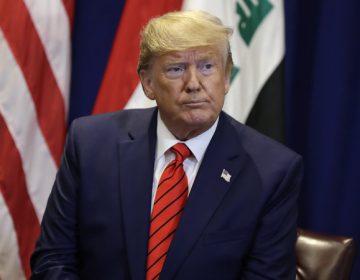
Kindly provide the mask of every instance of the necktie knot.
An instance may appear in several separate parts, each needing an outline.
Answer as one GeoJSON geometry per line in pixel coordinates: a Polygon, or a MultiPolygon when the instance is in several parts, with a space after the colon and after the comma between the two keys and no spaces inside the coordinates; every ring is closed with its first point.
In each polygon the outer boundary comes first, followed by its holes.
{"type": "Polygon", "coordinates": [[[182,162],[191,155],[191,151],[190,150],[185,144],[181,143],[178,143],[176,144],[169,149],[174,153],[176,157],[175,160],[178,162],[182,162]]]}

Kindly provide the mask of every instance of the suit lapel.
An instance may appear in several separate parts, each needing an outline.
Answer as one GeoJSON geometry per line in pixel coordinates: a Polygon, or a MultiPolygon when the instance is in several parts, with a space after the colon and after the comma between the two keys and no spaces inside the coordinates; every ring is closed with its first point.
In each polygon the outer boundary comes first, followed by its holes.
{"type": "Polygon", "coordinates": [[[164,267],[161,274],[161,279],[173,279],[176,273],[188,255],[198,239],[225,195],[231,186],[234,179],[239,173],[246,159],[246,154],[241,146],[239,138],[234,129],[227,119],[222,114],[219,121],[217,129],[208,147],[197,175],[182,217],[168,253],[164,267]],[[230,182],[220,177],[224,169],[231,175],[230,182]]]}
{"type": "Polygon", "coordinates": [[[129,132],[129,139],[120,141],[118,145],[119,153],[120,190],[125,236],[129,263],[131,274],[133,279],[145,279],[145,273],[150,212],[151,195],[153,179],[153,171],[156,140],[156,113],[154,113],[149,126],[140,128],[136,130],[129,132]]]}

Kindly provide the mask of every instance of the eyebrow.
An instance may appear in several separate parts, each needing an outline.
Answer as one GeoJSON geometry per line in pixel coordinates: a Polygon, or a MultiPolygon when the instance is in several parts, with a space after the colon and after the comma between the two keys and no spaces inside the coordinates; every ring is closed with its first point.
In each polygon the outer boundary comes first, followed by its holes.
{"type": "MultiPolygon", "coordinates": [[[[186,51],[176,51],[168,53],[169,56],[172,57],[179,57],[183,56],[180,54],[186,51]]],[[[212,50],[207,50],[203,52],[202,51],[200,55],[208,56],[211,55],[209,56],[217,55],[215,54],[217,53],[212,50]]]]}
{"type": "MultiPolygon", "coordinates": [[[[169,57],[164,61],[166,65],[177,64],[187,64],[187,62],[180,56],[176,56],[174,55],[173,57],[169,57]]],[[[212,55],[210,53],[199,56],[194,60],[197,61],[203,61],[211,59],[216,60],[214,59],[218,59],[212,55]]]]}

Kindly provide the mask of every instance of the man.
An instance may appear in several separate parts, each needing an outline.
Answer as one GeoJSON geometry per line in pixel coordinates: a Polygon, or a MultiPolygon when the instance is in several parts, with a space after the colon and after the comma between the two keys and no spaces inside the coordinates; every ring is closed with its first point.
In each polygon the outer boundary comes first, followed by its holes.
{"type": "Polygon", "coordinates": [[[295,279],[294,243],[296,238],[297,198],[301,176],[301,158],[288,149],[237,122],[221,110],[228,89],[232,63],[229,41],[231,30],[214,17],[203,12],[174,12],[151,20],[143,31],[138,71],[146,95],[157,102],[157,108],[130,110],[84,118],[74,121],[70,129],[62,162],[44,216],[40,238],[31,261],[34,279],[252,279],[295,279]]]}

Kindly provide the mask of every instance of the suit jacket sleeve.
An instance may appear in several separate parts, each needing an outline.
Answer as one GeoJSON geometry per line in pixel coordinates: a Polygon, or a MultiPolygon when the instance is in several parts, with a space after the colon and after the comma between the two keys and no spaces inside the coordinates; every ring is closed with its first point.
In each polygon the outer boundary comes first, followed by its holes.
{"type": "Polygon", "coordinates": [[[31,279],[79,279],[77,272],[78,261],[77,258],[77,226],[76,217],[77,213],[76,209],[77,193],[79,178],[77,166],[76,147],[74,136],[74,125],[73,125],[69,132],[61,165],[59,170],[51,193],[48,202],[41,226],[41,234],[31,259],[32,274],[31,279]]]}
{"type": "Polygon", "coordinates": [[[242,279],[256,280],[259,279],[285,279],[291,280],[295,279],[296,269],[296,262],[294,245],[297,237],[297,200],[302,177],[302,161],[300,156],[295,155],[290,163],[286,173],[278,186],[276,186],[265,207],[254,238],[252,247],[244,264],[242,279]]]}

